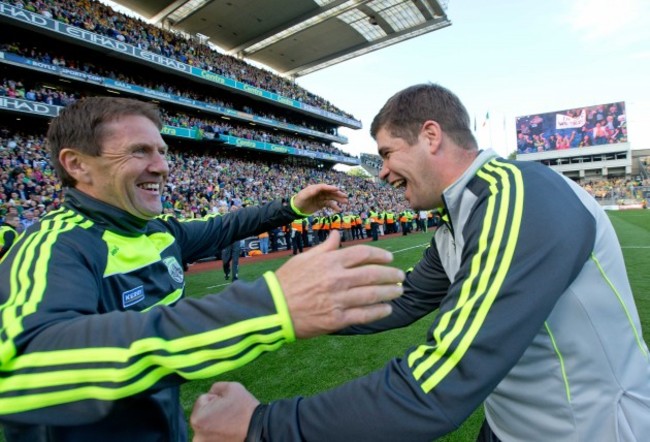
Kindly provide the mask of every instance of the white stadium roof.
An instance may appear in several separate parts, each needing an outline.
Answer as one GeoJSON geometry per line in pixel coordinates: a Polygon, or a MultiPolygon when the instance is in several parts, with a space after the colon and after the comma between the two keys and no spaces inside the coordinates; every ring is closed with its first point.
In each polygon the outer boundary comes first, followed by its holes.
{"type": "Polygon", "coordinates": [[[206,39],[228,54],[263,64],[284,76],[298,77],[357,56],[451,25],[446,13],[448,0],[112,0],[118,4],[132,10],[151,22],[206,39]]]}

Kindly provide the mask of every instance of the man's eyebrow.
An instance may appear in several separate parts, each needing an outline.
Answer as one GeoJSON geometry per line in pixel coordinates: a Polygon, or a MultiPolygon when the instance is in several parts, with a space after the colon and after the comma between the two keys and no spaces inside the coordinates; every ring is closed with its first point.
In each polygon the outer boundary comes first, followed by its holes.
{"type": "Polygon", "coordinates": [[[152,144],[145,142],[141,142],[143,143],[135,143],[130,145],[129,148],[132,149],[144,148],[158,150],[162,148],[163,149],[167,152],[169,151],[169,146],[165,144],[160,145],[152,144]]]}

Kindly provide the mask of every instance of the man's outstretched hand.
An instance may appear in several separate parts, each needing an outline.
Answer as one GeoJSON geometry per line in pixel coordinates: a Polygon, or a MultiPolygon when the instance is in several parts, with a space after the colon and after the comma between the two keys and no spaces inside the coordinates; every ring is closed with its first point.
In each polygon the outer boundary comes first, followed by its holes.
{"type": "Polygon", "coordinates": [[[402,282],[405,276],[402,270],[384,265],[392,262],[392,254],[382,249],[363,245],[359,245],[340,249],[340,236],[338,231],[333,231],[325,242],[307,252],[292,258],[275,272],[283,291],[293,323],[296,337],[307,338],[334,332],[351,325],[368,323],[382,318],[391,314],[391,307],[386,302],[402,295],[402,286],[397,284],[402,282]]]}
{"type": "Polygon", "coordinates": [[[296,208],[304,214],[311,214],[324,208],[329,208],[337,213],[341,212],[341,205],[347,204],[348,200],[347,195],[336,186],[325,184],[311,185],[303,189],[294,196],[293,201],[296,208]]]}

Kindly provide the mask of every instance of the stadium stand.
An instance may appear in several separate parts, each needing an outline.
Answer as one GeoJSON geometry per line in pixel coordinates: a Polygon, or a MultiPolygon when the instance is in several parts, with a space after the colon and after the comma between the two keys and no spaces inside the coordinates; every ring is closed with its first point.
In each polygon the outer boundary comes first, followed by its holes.
{"type": "MultiPolygon", "coordinates": [[[[295,190],[315,182],[334,182],[349,193],[350,205],[347,209],[365,219],[370,206],[381,212],[401,213],[407,209],[401,193],[374,180],[350,176],[332,169],[335,164],[361,165],[375,177],[379,172],[382,160],[377,156],[364,154],[358,159],[331,144],[348,142],[337,133],[340,126],[360,128],[360,122],[325,100],[280,77],[213,50],[195,41],[117,13],[104,5],[90,0],[15,1],[10,3],[0,2],[0,177],[0,221],[8,213],[17,213],[25,224],[58,207],[63,197],[61,187],[50,165],[44,139],[49,119],[57,114],[61,108],[84,96],[115,94],[153,101],[159,104],[165,121],[163,135],[170,148],[171,173],[164,199],[164,210],[181,218],[196,218],[217,212],[221,205],[257,204],[276,198],[288,198],[295,190]]],[[[594,196],[625,197],[635,192],[636,182],[590,183],[594,196]]]]}
{"type": "MultiPolygon", "coordinates": [[[[353,118],[324,99],[307,91],[296,84],[288,80],[229,56],[217,52],[197,39],[188,39],[178,33],[148,24],[143,21],[122,14],[99,2],[91,0],[34,0],[14,0],[11,6],[7,4],[6,15],[21,17],[20,10],[30,13],[35,13],[47,20],[52,20],[111,39],[115,42],[107,47],[120,47],[119,43],[125,43],[141,50],[202,69],[265,90],[306,103],[327,111],[353,118]]],[[[31,23],[39,23],[38,17],[31,23]]]]}
{"type": "Polygon", "coordinates": [[[298,189],[311,183],[324,182],[335,183],[349,192],[350,204],[348,210],[365,217],[369,206],[402,211],[403,199],[397,191],[374,180],[355,177],[333,170],[336,163],[356,165],[361,161],[331,144],[348,142],[337,133],[339,125],[360,126],[359,122],[320,98],[264,71],[209,51],[166,31],[158,30],[116,13],[93,1],[15,1],[11,5],[0,3],[0,111],[3,120],[0,126],[0,218],[14,211],[26,222],[58,207],[63,197],[61,186],[50,165],[44,138],[49,120],[68,104],[84,96],[116,94],[153,101],[159,104],[165,123],[163,135],[170,148],[170,177],[163,199],[165,212],[181,218],[195,218],[218,212],[220,205],[257,204],[276,198],[288,198],[298,189]],[[160,68],[160,57],[151,62],[122,56],[109,47],[120,43],[129,44],[230,78],[237,76],[234,86],[225,88],[218,82],[207,82],[199,76],[180,75],[172,68],[160,68]],[[52,30],[64,29],[68,35],[91,30],[104,36],[103,46],[90,44],[87,40],[59,35],[52,30]],[[286,101],[274,94],[279,92],[303,101],[286,101]],[[247,88],[241,82],[261,88],[265,90],[247,88]],[[260,94],[270,97],[260,101],[260,94]]]}
{"type": "Polygon", "coordinates": [[[376,176],[378,175],[383,163],[381,158],[379,155],[375,155],[366,153],[361,153],[360,157],[361,165],[364,169],[368,171],[372,175],[376,176]]]}

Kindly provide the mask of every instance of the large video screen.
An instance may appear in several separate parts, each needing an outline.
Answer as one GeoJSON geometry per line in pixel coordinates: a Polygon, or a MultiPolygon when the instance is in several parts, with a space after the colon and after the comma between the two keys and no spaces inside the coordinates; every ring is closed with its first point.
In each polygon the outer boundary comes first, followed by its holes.
{"type": "Polygon", "coordinates": [[[517,144],[517,154],[523,154],[593,146],[627,142],[627,127],[624,101],[614,103],[591,106],[540,114],[529,115],[516,118],[517,144]]]}

